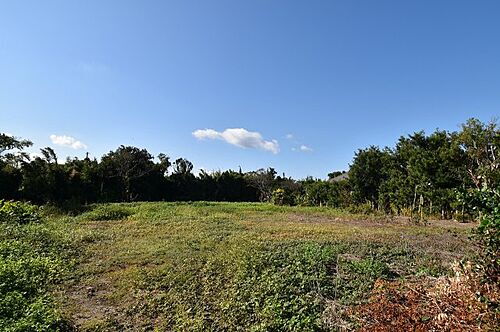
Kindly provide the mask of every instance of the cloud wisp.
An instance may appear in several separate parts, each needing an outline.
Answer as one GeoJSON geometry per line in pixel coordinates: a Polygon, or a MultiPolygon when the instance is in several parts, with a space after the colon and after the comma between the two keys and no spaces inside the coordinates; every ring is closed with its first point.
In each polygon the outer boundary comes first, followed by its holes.
{"type": "Polygon", "coordinates": [[[312,152],[313,150],[313,149],[305,145],[301,145],[298,147],[294,147],[293,146],[292,151],[303,152],[312,152]]]}
{"type": "Polygon", "coordinates": [[[313,149],[305,145],[301,145],[299,148],[300,151],[305,152],[312,152],[313,150],[313,149]]]}
{"type": "Polygon", "coordinates": [[[68,147],[75,149],[86,149],[87,145],[85,144],[73,137],[65,135],[57,135],[53,134],[49,136],[53,144],[61,146],[68,147]]]}
{"type": "Polygon", "coordinates": [[[193,132],[193,136],[200,140],[213,139],[218,139],[241,148],[259,149],[271,152],[276,155],[279,151],[279,145],[277,140],[265,140],[259,132],[255,132],[249,131],[243,128],[228,128],[221,132],[211,129],[199,129],[193,132]]]}

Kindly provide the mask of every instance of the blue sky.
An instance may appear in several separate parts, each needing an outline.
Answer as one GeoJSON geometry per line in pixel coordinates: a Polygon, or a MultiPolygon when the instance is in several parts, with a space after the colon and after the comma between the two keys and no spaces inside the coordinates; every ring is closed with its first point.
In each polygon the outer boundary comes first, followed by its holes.
{"type": "Polygon", "coordinates": [[[173,158],[186,157],[198,168],[251,170],[269,166],[298,178],[310,175],[323,178],[332,170],[346,169],[356,149],[372,145],[392,145],[399,136],[423,129],[429,132],[437,128],[454,130],[470,116],[487,121],[500,114],[500,1],[389,1],[381,0],[277,1],[273,0],[181,1],[19,1],[0,2],[0,130],[35,141],[34,150],[46,146],[53,146],[60,156],[100,156],[122,144],[144,147],[154,154],[163,152],[173,158]]]}

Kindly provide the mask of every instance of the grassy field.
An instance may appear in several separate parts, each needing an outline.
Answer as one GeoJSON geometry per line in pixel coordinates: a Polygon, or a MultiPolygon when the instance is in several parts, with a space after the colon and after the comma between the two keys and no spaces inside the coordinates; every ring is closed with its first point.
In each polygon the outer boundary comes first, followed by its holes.
{"type": "Polygon", "coordinates": [[[349,214],[328,208],[280,207],[266,204],[197,202],[193,203],[144,203],[97,205],[81,215],[52,217],[46,225],[71,238],[77,251],[76,259],[63,282],[54,290],[56,302],[70,321],[84,331],[161,330],[209,330],[292,331],[355,329],[361,324],[351,309],[367,300],[376,280],[410,280],[449,274],[452,261],[473,255],[473,249],[468,239],[472,225],[448,221],[432,221],[427,225],[414,225],[402,219],[390,219],[349,214]]]}

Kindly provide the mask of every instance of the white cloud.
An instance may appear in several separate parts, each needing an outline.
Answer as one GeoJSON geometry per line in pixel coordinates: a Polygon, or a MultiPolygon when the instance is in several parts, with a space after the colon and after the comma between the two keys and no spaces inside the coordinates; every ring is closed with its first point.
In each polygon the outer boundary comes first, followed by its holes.
{"type": "Polygon", "coordinates": [[[288,134],[284,137],[286,137],[286,139],[293,139],[294,138],[293,134],[288,134]]]}
{"type": "Polygon", "coordinates": [[[62,146],[66,147],[70,147],[74,149],[86,149],[87,147],[88,146],[73,137],[64,135],[55,135],[53,134],[49,136],[53,144],[62,146]]]}
{"type": "Polygon", "coordinates": [[[309,147],[305,145],[302,145],[299,147],[300,151],[305,152],[309,152],[313,151],[312,148],[309,147]]]}
{"type": "Polygon", "coordinates": [[[37,158],[38,157],[42,158],[40,157],[42,157],[41,153],[35,152],[30,152],[28,153],[31,160],[33,160],[37,158]]]}
{"type": "Polygon", "coordinates": [[[294,151],[307,152],[312,152],[313,150],[313,149],[305,145],[301,145],[298,147],[294,147],[290,150],[294,151]]]}
{"type": "Polygon", "coordinates": [[[216,139],[221,138],[221,133],[218,132],[212,129],[208,129],[200,130],[201,129],[194,131],[192,134],[198,139],[216,139]]]}
{"type": "Polygon", "coordinates": [[[277,154],[279,151],[279,143],[275,140],[264,140],[262,136],[259,132],[252,132],[242,128],[229,128],[221,132],[211,129],[200,129],[193,132],[193,136],[200,140],[207,139],[218,139],[223,140],[230,144],[243,148],[252,148],[265,150],[277,154]]]}

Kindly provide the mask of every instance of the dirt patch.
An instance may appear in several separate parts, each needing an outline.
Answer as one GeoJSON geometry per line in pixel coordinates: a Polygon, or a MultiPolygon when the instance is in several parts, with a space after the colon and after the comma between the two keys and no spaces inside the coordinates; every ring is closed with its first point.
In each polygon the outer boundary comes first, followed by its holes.
{"type": "Polygon", "coordinates": [[[91,322],[107,321],[112,317],[119,320],[123,320],[123,316],[114,306],[107,303],[106,297],[107,293],[105,284],[98,287],[82,285],[74,285],[65,290],[66,301],[71,303],[71,307],[75,308],[75,311],[71,314],[73,322],[77,327],[81,327],[87,325],[91,322]]]}

